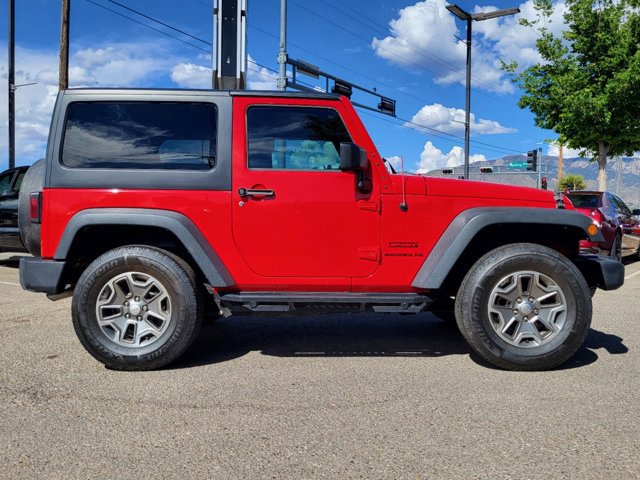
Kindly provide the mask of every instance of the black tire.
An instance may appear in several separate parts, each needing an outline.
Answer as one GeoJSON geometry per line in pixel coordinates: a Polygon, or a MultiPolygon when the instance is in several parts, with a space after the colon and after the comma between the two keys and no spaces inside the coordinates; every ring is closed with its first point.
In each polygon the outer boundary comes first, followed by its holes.
{"type": "Polygon", "coordinates": [[[82,344],[89,353],[109,368],[117,370],[151,370],[163,367],[174,361],[186,351],[198,334],[202,321],[202,304],[199,300],[193,271],[187,263],[174,255],[159,249],[145,246],[125,246],[106,252],[91,263],[82,274],[75,288],[72,304],[72,315],[74,328],[82,344]],[[150,295],[147,305],[147,295],[140,295],[140,300],[134,304],[134,287],[144,290],[145,285],[134,285],[133,280],[145,281],[155,289],[150,291],[163,301],[154,300],[150,295]],[[124,329],[105,321],[101,327],[98,317],[106,311],[114,312],[119,310],[115,322],[126,323],[124,329]],[[115,299],[119,295],[128,302],[122,304],[115,300],[99,309],[97,304],[110,296],[115,299]],[[129,294],[125,295],[120,287],[116,287],[116,279],[129,287],[129,294]],[[139,330],[152,332],[138,338],[139,330]],[[125,320],[124,315],[132,317],[125,320]],[[143,310],[146,305],[149,311],[143,310]]]}
{"type": "Polygon", "coordinates": [[[498,367],[510,370],[547,370],[566,362],[582,345],[589,330],[592,314],[591,296],[588,285],[580,272],[570,260],[550,248],[535,244],[520,243],[503,246],[492,250],[477,261],[464,278],[456,298],[456,315],[459,329],[473,350],[485,360],[498,367]],[[535,298],[543,288],[545,293],[535,298]],[[509,296],[518,298],[508,300],[509,296]]]}
{"type": "Polygon", "coordinates": [[[609,257],[616,260],[616,261],[621,262],[622,260],[622,236],[620,232],[617,232],[612,243],[611,251],[610,252],[609,257]]]}
{"type": "Polygon", "coordinates": [[[35,162],[27,171],[20,188],[18,206],[18,221],[20,236],[23,244],[32,255],[36,256],[40,256],[41,251],[40,236],[40,224],[31,223],[30,216],[30,194],[34,192],[40,192],[43,188],[46,164],[44,158],[35,162]]]}

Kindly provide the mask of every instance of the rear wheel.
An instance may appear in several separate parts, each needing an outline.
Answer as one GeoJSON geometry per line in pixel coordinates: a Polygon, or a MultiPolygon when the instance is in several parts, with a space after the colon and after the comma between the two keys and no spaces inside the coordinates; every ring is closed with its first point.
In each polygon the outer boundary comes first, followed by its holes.
{"type": "Polygon", "coordinates": [[[583,276],[571,261],[552,249],[534,244],[512,244],[495,249],[484,256],[471,268],[462,283],[456,299],[456,316],[459,328],[471,347],[487,361],[499,367],[512,370],[543,370],[552,368],[565,362],[580,348],[589,330],[592,312],[590,291],[583,276]]]}
{"type": "Polygon", "coordinates": [[[78,280],[72,303],[72,314],[75,331],[84,347],[97,359],[110,368],[120,370],[149,370],[162,367],[177,359],[190,345],[197,335],[202,321],[201,305],[198,299],[193,272],[185,262],[162,250],[143,246],[126,246],[109,251],[90,264],[78,280]]]}

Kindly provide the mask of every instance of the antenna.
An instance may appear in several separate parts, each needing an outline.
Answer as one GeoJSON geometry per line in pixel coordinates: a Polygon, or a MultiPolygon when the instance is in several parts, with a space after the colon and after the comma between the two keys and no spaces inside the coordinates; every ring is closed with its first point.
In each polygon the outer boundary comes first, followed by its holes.
{"type": "Polygon", "coordinates": [[[402,155],[400,156],[401,164],[401,171],[402,193],[402,201],[399,206],[400,210],[404,212],[408,211],[408,205],[406,199],[406,189],[404,171],[404,160],[402,155]]]}

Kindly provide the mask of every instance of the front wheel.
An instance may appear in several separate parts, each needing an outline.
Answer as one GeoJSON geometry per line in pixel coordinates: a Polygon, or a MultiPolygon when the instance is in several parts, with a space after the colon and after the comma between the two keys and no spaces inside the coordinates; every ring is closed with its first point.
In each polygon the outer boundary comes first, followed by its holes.
{"type": "Polygon", "coordinates": [[[149,370],[162,367],[177,359],[189,346],[197,335],[202,318],[193,272],[188,265],[168,252],[146,246],[126,246],[109,251],[92,262],[82,274],[75,288],[72,304],[72,317],[75,330],[81,342],[88,352],[109,368],[120,370],[149,370]]]}
{"type": "Polygon", "coordinates": [[[456,318],[461,332],[471,347],[483,358],[494,365],[511,370],[544,370],[553,368],[567,361],[582,345],[589,330],[592,314],[591,295],[585,279],[572,262],[554,250],[540,245],[523,243],[502,246],[486,254],[475,263],[462,282],[456,300],[456,318]]]}

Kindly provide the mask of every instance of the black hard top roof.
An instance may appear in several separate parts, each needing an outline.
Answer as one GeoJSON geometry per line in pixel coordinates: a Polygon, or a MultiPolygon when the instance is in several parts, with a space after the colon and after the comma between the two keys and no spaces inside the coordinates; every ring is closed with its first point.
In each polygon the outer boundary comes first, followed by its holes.
{"type": "Polygon", "coordinates": [[[200,89],[166,89],[144,88],[72,88],[64,91],[64,95],[85,95],[89,94],[93,95],[102,93],[111,94],[161,95],[165,94],[190,96],[207,95],[224,95],[237,96],[287,98],[302,98],[325,99],[335,100],[340,97],[338,95],[320,92],[280,91],[244,90],[222,90],[200,89]]]}

